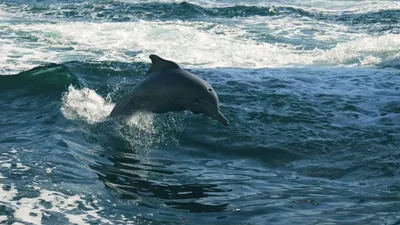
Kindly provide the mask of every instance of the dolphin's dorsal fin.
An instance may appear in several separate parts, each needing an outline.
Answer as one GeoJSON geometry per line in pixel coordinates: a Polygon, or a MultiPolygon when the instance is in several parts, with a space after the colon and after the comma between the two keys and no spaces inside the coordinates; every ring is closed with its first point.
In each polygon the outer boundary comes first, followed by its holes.
{"type": "Polygon", "coordinates": [[[151,58],[152,64],[150,68],[146,74],[149,74],[158,70],[163,69],[179,69],[180,67],[175,63],[171,61],[166,60],[156,55],[153,54],[149,56],[150,60],[151,58]]]}

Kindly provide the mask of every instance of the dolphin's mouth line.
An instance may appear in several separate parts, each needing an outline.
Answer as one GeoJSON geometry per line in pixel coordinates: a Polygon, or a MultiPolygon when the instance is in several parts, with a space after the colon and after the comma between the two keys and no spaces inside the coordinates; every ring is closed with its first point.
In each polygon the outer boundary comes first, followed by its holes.
{"type": "Polygon", "coordinates": [[[225,125],[229,125],[229,119],[228,121],[224,115],[223,115],[221,111],[219,111],[219,109],[215,115],[212,115],[210,116],[214,118],[222,124],[225,125]]]}

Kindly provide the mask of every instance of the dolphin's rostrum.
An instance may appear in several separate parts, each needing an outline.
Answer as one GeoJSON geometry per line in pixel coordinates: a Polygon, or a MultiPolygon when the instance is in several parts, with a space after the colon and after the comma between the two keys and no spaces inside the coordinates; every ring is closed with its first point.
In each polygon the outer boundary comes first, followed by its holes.
{"type": "Polygon", "coordinates": [[[217,95],[212,86],[202,79],[191,73],[182,69],[174,62],[163,59],[155,54],[149,56],[152,62],[151,66],[143,80],[136,84],[133,91],[119,100],[113,109],[110,115],[111,117],[122,116],[128,116],[137,111],[147,111],[155,113],[164,113],[174,111],[180,111],[189,110],[196,114],[200,113],[204,115],[218,120],[222,124],[227,125],[230,123],[221,112],[219,108],[219,100],[217,95]]]}

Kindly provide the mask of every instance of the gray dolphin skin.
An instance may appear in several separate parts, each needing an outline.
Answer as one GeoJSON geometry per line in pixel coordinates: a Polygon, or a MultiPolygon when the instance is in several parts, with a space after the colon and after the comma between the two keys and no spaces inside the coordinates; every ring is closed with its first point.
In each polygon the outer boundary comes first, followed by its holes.
{"type": "Polygon", "coordinates": [[[124,116],[129,116],[138,111],[146,111],[156,113],[161,113],[190,110],[195,114],[202,114],[215,119],[225,126],[230,123],[221,112],[219,108],[219,99],[216,93],[210,84],[193,74],[180,68],[176,63],[163,59],[153,53],[150,57],[152,64],[145,77],[138,83],[134,87],[131,93],[122,97],[117,103],[110,114],[111,117],[124,116]]]}

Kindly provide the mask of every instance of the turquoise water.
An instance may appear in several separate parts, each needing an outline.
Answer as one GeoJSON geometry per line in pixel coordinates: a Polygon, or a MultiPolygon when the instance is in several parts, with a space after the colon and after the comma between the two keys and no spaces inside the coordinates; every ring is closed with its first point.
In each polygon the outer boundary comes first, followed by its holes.
{"type": "Polygon", "coordinates": [[[0,1],[0,137],[0,223],[11,224],[196,224],[396,224],[400,223],[400,71],[400,3],[392,1],[221,1],[215,0],[179,1],[128,1],[0,1]],[[122,124],[107,118],[115,103],[142,78],[150,65],[149,54],[155,54],[178,63],[182,67],[208,81],[219,95],[222,110],[231,124],[225,127],[212,119],[190,113],[138,114],[122,124]]]}

